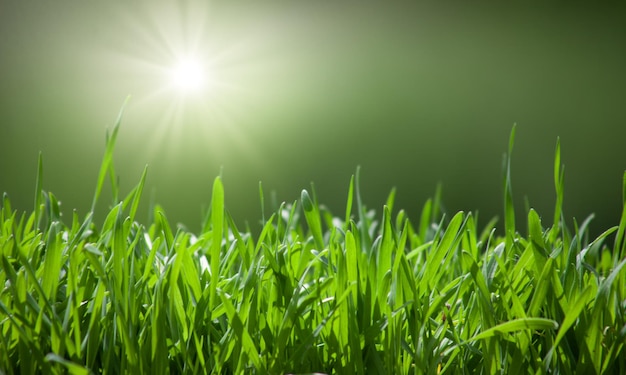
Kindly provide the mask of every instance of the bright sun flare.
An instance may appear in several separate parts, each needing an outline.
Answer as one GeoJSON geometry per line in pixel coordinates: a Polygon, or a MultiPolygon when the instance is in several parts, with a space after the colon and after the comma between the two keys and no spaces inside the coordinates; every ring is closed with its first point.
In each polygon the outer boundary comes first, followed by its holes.
{"type": "Polygon", "coordinates": [[[205,82],[204,72],[201,66],[197,61],[191,60],[185,60],[180,62],[172,71],[172,82],[180,89],[186,91],[195,91],[201,89],[205,82]]]}

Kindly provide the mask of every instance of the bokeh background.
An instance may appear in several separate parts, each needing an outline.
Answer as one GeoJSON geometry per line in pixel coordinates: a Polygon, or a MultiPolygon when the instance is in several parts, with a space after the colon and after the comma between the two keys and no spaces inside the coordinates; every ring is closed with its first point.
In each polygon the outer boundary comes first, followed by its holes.
{"type": "Polygon", "coordinates": [[[44,157],[44,189],[56,193],[68,216],[74,208],[84,216],[90,207],[104,145],[106,129],[111,129],[124,100],[129,95],[114,157],[123,195],[137,183],[146,163],[149,167],[140,220],[146,220],[150,201],[161,203],[171,221],[197,231],[210,199],[212,181],[222,171],[228,209],[242,227],[246,221],[256,231],[261,217],[258,186],[262,180],[269,210],[270,200],[293,202],[313,180],[320,201],[342,216],[350,177],[360,164],[362,193],[367,206],[380,210],[392,186],[397,188],[396,208],[404,208],[413,219],[441,181],[447,211],[478,211],[481,223],[502,212],[502,158],[513,123],[518,124],[513,160],[513,191],[518,211],[523,211],[525,198],[550,224],[554,202],[553,161],[556,139],[560,136],[565,174],[565,213],[569,223],[595,213],[592,229],[596,234],[618,223],[621,207],[621,181],[626,164],[626,8],[606,2],[504,4],[497,2],[262,2],[157,1],[99,2],[0,1],[0,191],[9,193],[14,209],[32,211],[38,153],[44,157]],[[184,55],[201,60],[207,79],[204,90],[184,93],[171,88],[168,71],[184,55]]]}

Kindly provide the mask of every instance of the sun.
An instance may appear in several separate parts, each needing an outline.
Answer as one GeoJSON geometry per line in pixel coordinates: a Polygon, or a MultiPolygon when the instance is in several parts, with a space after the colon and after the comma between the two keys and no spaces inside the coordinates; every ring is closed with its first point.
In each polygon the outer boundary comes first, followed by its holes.
{"type": "Polygon", "coordinates": [[[115,55],[120,67],[124,72],[122,84],[129,89],[133,97],[132,113],[136,116],[135,121],[142,124],[132,128],[138,139],[147,140],[143,148],[150,159],[165,155],[167,160],[177,160],[176,155],[188,155],[196,141],[199,152],[208,152],[218,161],[236,148],[238,157],[246,158],[251,165],[260,162],[261,158],[243,126],[248,110],[256,107],[257,92],[244,77],[250,77],[248,62],[255,60],[248,47],[257,46],[256,39],[240,38],[238,34],[231,38],[219,28],[220,22],[211,22],[214,13],[207,2],[160,2],[154,6],[138,1],[136,10],[147,16],[146,22],[136,22],[135,17],[129,17],[126,25],[129,36],[128,44],[123,44],[115,55]]]}
{"type": "Polygon", "coordinates": [[[171,69],[171,79],[174,86],[184,92],[192,92],[202,90],[206,83],[206,74],[201,63],[193,59],[182,59],[171,69]]]}

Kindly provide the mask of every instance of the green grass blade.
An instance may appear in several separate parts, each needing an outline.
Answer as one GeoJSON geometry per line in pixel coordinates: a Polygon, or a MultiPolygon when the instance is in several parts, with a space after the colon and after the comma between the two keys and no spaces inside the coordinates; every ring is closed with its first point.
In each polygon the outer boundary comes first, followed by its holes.
{"type": "Polygon", "coordinates": [[[461,238],[462,236],[462,228],[465,216],[463,212],[458,212],[451,220],[440,242],[434,243],[428,255],[425,275],[421,282],[422,290],[431,290],[437,283],[442,276],[446,269],[444,263],[448,263],[451,258],[445,259],[450,253],[461,238]]]}
{"type": "Polygon", "coordinates": [[[490,328],[482,332],[468,340],[467,343],[492,337],[498,335],[520,331],[529,330],[556,330],[559,326],[557,322],[553,320],[544,318],[525,318],[521,319],[516,319],[505,322],[490,328]]]}
{"type": "Polygon", "coordinates": [[[306,190],[302,190],[301,195],[301,200],[306,220],[316,245],[317,249],[320,251],[325,248],[324,244],[320,216],[319,207],[316,201],[311,199],[311,198],[306,190]]]}
{"type": "Polygon", "coordinates": [[[34,204],[35,225],[38,229],[40,225],[41,215],[41,208],[43,196],[43,157],[40,151],[38,159],[38,164],[36,184],[34,204]]]}
{"type": "Polygon", "coordinates": [[[562,215],[562,210],[564,193],[563,188],[564,172],[561,166],[560,138],[557,138],[556,148],[554,162],[554,183],[556,195],[556,201],[554,213],[553,224],[549,236],[549,241],[552,245],[556,240],[560,230],[560,222],[562,215]]]}
{"type": "Polygon", "coordinates": [[[623,175],[622,199],[622,203],[623,207],[618,231],[616,235],[616,238],[614,247],[614,251],[618,252],[619,256],[614,259],[623,259],[626,255],[626,199],[626,170],[623,175]]]}
{"type": "Polygon", "coordinates": [[[44,261],[42,287],[45,293],[45,297],[50,300],[56,293],[59,283],[59,277],[62,265],[62,255],[63,245],[60,238],[60,232],[61,224],[58,222],[54,222],[51,226],[47,234],[46,251],[44,261]]]}
{"type": "Polygon", "coordinates": [[[361,246],[362,250],[369,251],[371,248],[372,240],[366,228],[368,221],[366,213],[366,209],[363,203],[361,194],[360,189],[360,166],[356,169],[355,180],[355,189],[357,205],[358,215],[358,220],[361,227],[360,231],[360,238],[361,246]]]}
{"type": "Polygon", "coordinates": [[[261,372],[264,368],[259,353],[251,336],[246,328],[244,323],[237,312],[229,297],[220,292],[219,296],[225,309],[231,323],[234,332],[241,346],[251,363],[261,372]]]}
{"type": "Polygon", "coordinates": [[[593,288],[587,285],[576,301],[574,301],[570,304],[570,308],[566,313],[565,318],[562,322],[552,346],[545,359],[546,366],[549,366],[553,357],[554,352],[567,332],[578,319],[580,315],[586,307],[593,295],[593,288]]]}
{"type": "Polygon", "coordinates": [[[89,369],[83,366],[76,363],[70,361],[58,355],[53,353],[46,354],[45,360],[49,362],[57,363],[63,366],[67,373],[73,375],[87,375],[91,373],[89,369]]]}
{"type": "Polygon", "coordinates": [[[546,245],[543,239],[543,232],[539,216],[534,209],[529,210],[528,218],[529,238],[532,248],[534,257],[533,260],[537,277],[539,277],[545,266],[546,261],[549,255],[546,249],[546,245]]]}
{"type": "Polygon", "coordinates": [[[385,206],[389,208],[389,212],[392,213],[393,211],[395,201],[396,193],[396,188],[394,187],[389,194],[386,201],[385,206]]]}
{"type": "Polygon", "coordinates": [[[129,215],[131,222],[135,221],[136,214],[145,183],[146,178],[147,174],[148,166],[146,165],[141,176],[139,184],[136,187],[133,196],[132,203],[129,215]]]}
{"type": "Polygon", "coordinates": [[[504,185],[504,219],[505,233],[506,249],[511,249],[516,229],[515,228],[515,214],[511,180],[511,156],[512,154],[515,136],[516,124],[512,128],[509,139],[508,153],[506,154],[505,165],[505,173],[503,187],[504,185]]]}
{"type": "Polygon", "coordinates": [[[262,221],[260,222],[265,223],[265,203],[263,190],[262,183],[263,182],[259,181],[259,195],[261,207],[262,221]]]}
{"type": "Polygon", "coordinates": [[[428,199],[424,204],[421,213],[419,224],[419,231],[418,236],[421,241],[426,242],[427,233],[429,228],[432,223],[431,218],[432,204],[432,200],[428,199]]]}
{"type": "Polygon", "coordinates": [[[355,177],[356,176],[352,175],[350,180],[347,199],[346,202],[346,206],[344,223],[345,227],[344,230],[347,230],[348,227],[350,222],[352,213],[351,214],[353,202],[354,189],[355,177]]]}
{"type": "Polygon", "coordinates": [[[209,309],[210,311],[214,309],[216,301],[216,295],[217,287],[220,275],[219,274],[221,248],[224,226],[224,188],[220,177],[217,177],[214,181],[212,194],[211,213],[211,220],[212,226],[211,230],[212,236],[212,240],[210,250],[210,259],[211,281],[210,286],[209,309]]]}
{"type": "Polygon", "coordinates": [[[554,272],[554,258],[549,258],[545,263],[544,267],[534,287],[534,292],[528,308],[528,316],[533,317],[538,316],[541,308],[545,301],[550,286],[550,282],[554,272]]]}
{"type": "Polygon", "coordinates": [[[127,97],[119,113],[112,132],[110,137],[108,137],[106,144],[105,151],[99,173],[97,182],[96,189],[92,203],[91,209],[92,213],[95,210],[96,204],[101,193],[106,176],[110,169],[111,164],[113,159],[113,153],[116,141],[124,110],[126,106],[130,99],[130,97],[127,97]]]}

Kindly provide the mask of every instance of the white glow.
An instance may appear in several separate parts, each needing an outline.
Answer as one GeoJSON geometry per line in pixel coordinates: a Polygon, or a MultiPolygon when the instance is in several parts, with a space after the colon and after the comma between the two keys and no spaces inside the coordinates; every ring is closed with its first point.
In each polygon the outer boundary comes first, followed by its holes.
{"type": "Polygon", "coordinates": [[[195,91],[201,89],[205,83],[205,74],[201,66],[197,61],[191,60],[182,60],[172,71],[172,79],[174,84],[180,89],[186,91],[195,91]]]}

